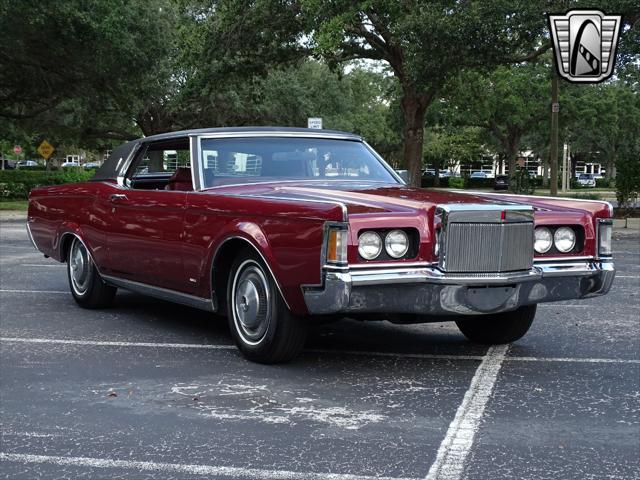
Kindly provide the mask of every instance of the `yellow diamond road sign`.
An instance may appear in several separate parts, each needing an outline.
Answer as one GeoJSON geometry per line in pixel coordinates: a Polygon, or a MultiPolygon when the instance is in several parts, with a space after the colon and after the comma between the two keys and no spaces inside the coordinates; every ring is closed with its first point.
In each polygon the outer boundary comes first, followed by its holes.
{"type": "Polygon", "coordinates": [[[50,158],[54,151],[55,150],[53,146],[46,140],[42,141],[42,142],[37,149],[37,151],[46,161],[50,158]]]}

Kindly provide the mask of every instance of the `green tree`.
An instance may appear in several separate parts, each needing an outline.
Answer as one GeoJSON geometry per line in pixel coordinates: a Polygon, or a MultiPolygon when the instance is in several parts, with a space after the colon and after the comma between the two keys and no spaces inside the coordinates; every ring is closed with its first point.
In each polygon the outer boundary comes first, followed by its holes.
{"type": "MultiPolygon", "coordinates": [[[[489,74],[483,74],[476,71],[463,72],[447,90],[448,96],[457,122],[482,128],[495,140],[507,162],[510,178],[517,174],[516,161],[518,154],[523,148],[522,140],[545,120],[549,111],[549,91],[550,65],[542,61],[514,66],[501,66],[489,74]]],[[[513,180],[509,185],[517,185],[513,180]]]]}
{"type": "Polygon", "coordinates": [[[419,185],[426,110],[449,80],[454,79],[463,68],[487,69],[499,64],[531,59],[548,48],[547,42],[541,42],[546,26],[544,2],[494,0],[483,2],[468,2],[446,1],[430,2],[383,0],[379,1],[327,2],[320,0],[300,0],[319,52],[326,58],[335,62],[356,58],[364,58],[387,62],[400,84],[403,122],[404,159],[413,185],[419,185]]]}

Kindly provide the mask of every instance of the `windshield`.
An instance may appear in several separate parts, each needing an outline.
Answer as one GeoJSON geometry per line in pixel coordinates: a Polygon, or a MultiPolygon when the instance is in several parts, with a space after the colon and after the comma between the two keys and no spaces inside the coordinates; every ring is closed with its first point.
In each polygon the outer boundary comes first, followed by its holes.
{"type": "Polygon", "coordinates": [[[591,174],[580,174],[580,179],[592,179],[591,174]]]}
{"type": "Polygon", "coordinates": [[[244,138],[230,139],[203,139],[201,145],[204,189],[219,185],[262,182],[278,180],[320,180],[331,181],[360,180],[389,183],[399,183],[390,171],[389,167],[378,159],[361,141],[308,138],[244,138]]]}

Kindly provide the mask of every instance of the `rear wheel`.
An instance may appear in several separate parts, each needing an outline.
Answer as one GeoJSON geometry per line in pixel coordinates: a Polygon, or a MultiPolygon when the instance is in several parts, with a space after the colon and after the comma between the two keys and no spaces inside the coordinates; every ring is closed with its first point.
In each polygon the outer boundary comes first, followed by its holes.
{"type": "Polygon", "coordinates": [[[237,346],[248,359],[262,363],[277,363],[289,361],[298,355],[303,348],[306,336],[306,329],[301,319],[296,317],[290,312],[283,299],[271,274],[257,254],[251,250],[244,250],[233,263],[229,280],[227,296],[228,319],[231,331],[237,346]]]}
{"type": "Polygon", "coordinates": [[[481,316],[467,317],[463,319],[456,320],[456,324],[462,333],[470,340],[477,343],[486,344],[503,344],[513,342],[523,337],[529,329],[534,319],[536,313],[537,305],[530,305],[521,307],[514,311],[481,316]]]}
{"type": "Polygon", "coordinates": [[[83,243],[79,238],[75,237],[72,242],[67,257],[67,264],[68,278],[71,292],[75,300],[80,306],[92,309],[108,307],[113,301],[117,289],[104,283],[97,270],[89,252],[83,243]]]}

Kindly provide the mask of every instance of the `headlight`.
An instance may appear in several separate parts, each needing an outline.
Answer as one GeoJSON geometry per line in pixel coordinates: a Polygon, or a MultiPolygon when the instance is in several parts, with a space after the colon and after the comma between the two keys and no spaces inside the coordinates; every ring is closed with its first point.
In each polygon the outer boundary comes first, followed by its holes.
{"type": "Polygon", "coordinates": [[[552,231],[545,227],[539,227],[535,229],[535,235],[534,248],[537,253],[545,253],[549,251],[553,243],[553,236],[551,232],[552,231]]]}
{"type": "Polygon", "coordinates": [[[612,224],[611,220],[601,220],[599,226],[599,241],[598,252],[599,256],[612,256],[612,224]]]}
{"type": "Polygon", "coordinates": [[[358,251],[361,257],[367,260],[372,260],[376,258],[380,255],[382,248],[382,241],[380,237],[376,232],[369,231],[362,233],[359,237],[359,242],[358,251]]]}
{"type": "Polygon", "coordinates": [[[575,233],[572,228],[566,227],[560,227],[555,231],[554,236],[554,243],[557,250],[562,253],[566,253],[571,251],[574,247],[576,243],[576,237],[575,233]]]}
{"type": "Polygon", "coordinates": [[[385,238],[385,247],[387,254],[393,258],[400,258],[404,256],[407,252],[409,248],[409,240],[407,235],[404,231],[400,230],[393,230],[387,234],[385,238]]]}

